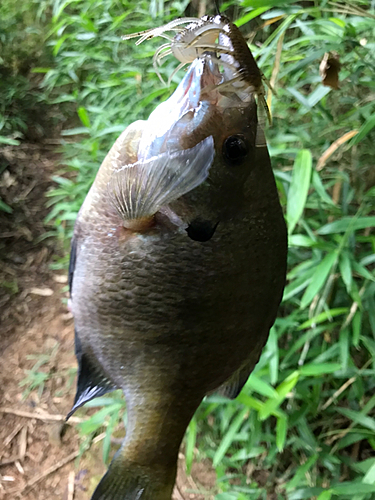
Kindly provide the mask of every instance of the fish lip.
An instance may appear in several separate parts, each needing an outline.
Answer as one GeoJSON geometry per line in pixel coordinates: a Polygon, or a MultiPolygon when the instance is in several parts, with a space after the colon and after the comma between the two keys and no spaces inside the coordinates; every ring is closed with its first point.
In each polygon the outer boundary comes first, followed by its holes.
{"type": "Polygon", "coordinates": [[[203,130],[202,120],[208,121],[209,117],[219,113],[223,115],[228,108],[249,106],[248,104],[237,95],[237,91],[230,89],[223,93],[219,85],[231,80],[231,74],[220,72],[220,61],[214,52],[206,51],[192,62],[183,79],[171,96],[153,111],[146,122],[142,136],[139,142],[137,156],[139,161],[143,161],[159,155],[167,151],[171,152],[180,151],[196,145],[199,139],[194,143],[184,142],[184,138],[193,136],[195,128],[199,127],[203,130]]]}
{"type": "Polygon", "coordinates": [[[201,58],[203,61],[203,68],[202,73],[200,77],[200,82],[202,90],[203,92],[206,87],[215,86],[223,82],[223,74],[220,73],[219,66],[216,56],[214,52],[206,51],[201,58]]]}
{"type": "Polygon", "coordinates": [[[192,63],[188,71],[190,77],[183,80],[180,85],[184,86],[184,96],[188,95],[190,109],[197,110],[204,101],[214,105],[222,112],[233,107],[246,108],[253,99],[253,94],[249,89],[242,86],[243,82],[238,82],[238,89],[235,84],[231,87],[226,85],[227,83],[234,82],[238,79],[239,73],[233,64],[233,69],[229,65],[224,66],[224,71],[220,71],[220,60],[216,53],[211,51],[206,51],[192,63]]]}
{"type": "Polygon", "coordinates": [[[196,59],[191,65],[186,76],[181,84],[183,88],[183,95],[188,97],[189,107],[195,109],[197,108],[202,100],[207,100],[213,102],[217,102],[218,98],[218,93],[216,90],[216,86],[223,82],[223,75],[220,73],[218,61],[213,59],[214,53],[206,51],[202,56],[196,59]]]}
{"type": "Polygon", "coordinates": [[[220,96],[216,89],[216,85],[221,82],[222,77],[216,60],[210,60],[210,56],[206,54],[194,60],[187,71],[183,79],[169,99],[162,103],[152,112],[147,121],[139,143],[137,155],[139,161],[143,161],[167,151],[172,152],[187,149],[181,146],[181,137],[185,127],[189,128],[192,118],[201,110],[203,101],[216,105],[220,96]],[[211,88],[209,92],[204,92],[204,88],[208,88],[208,83],[211,88]]]}

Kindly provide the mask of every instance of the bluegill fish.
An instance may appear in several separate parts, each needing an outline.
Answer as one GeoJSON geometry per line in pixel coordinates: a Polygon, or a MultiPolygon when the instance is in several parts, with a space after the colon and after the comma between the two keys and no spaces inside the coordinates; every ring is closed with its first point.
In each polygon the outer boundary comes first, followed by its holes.
{"type": "Polygon", "coordinates": [[[127,402],[128,422],[124,441],[94,493],[91,500],[170,500],[175,480],[178,451],[188,423],[205,395],[215,390],[231,398],[236,397],[256,364],[275,318],[285,282],[287,245],[286,229],[267,150],[257,124],[257,108],[251,89],[222,86],[233,78],[229,67],[221,73],[216,54],[207,51],[195,59],[173,95],[157,107],[148,120],[135,122],[120,135],[102,164],[78,215],[72,242],[70,269],[71,304],[76,329],[76,353],[79,365],[76,399],[71,413],[86,402],[117,388],[122,388],[127,402]]]}

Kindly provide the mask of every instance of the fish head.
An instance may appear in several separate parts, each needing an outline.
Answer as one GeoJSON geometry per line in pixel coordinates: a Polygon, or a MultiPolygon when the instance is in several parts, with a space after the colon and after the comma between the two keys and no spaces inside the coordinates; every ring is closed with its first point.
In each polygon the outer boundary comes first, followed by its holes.
{"type": "MultiPolygon", "coordinates": [[[[138,121],[127,128],[110,152],[111,166],[107,193],[109,201],[123,221],[124,227],[133,231],[142,231],[152,226],[158,213],[170,212],[174,221],[181,221],[181,226],[185,228],[195,221],[202,221],[204,227],[214,228],[219,222],[242,217],[247,207],[247,180],[256,165],[256,143],[258,136],[257,105],[252,92],[244,92],[243,86],[237,87],[233,84],[238,75],[237,70],[220,72],[220,61],[215,53],[206,52],[191,64],[182,81],[168,100],[158,105],[147,121],[138,121]]],[[[256,182],[252,189],[256,190],[256,182]]]]}
{"type": "Polygon", "coordinates": [[[138,149],[138,159],[145,160],[157,157],[166,152],[193,151],[201,143],[211,137],[214,150],[213,159],[205,180],[171,204],[176,213],[185,220],[200,218],[216,221],[232,217],[244,201],[244,192],[246,181],[252,170],[254,162],[257,133],[257,106],[252,93],[245,94],[242,89],[237,91],[231,84],[229,92],[225,86],[226,80],[230,81],[235,77],[227,71],[220,73],[218,60],[214,54],[206,53],[191,64],[184,78],[172,96],[165,102],[159,105],[147,121],[138,149]]]}

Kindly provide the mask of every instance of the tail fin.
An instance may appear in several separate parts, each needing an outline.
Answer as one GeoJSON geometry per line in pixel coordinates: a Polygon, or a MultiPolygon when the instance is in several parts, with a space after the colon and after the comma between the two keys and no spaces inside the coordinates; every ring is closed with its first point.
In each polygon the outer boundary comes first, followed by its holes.
{"type": "Polygon", "coordinates": [[[176,475],[176,465],[169,468],[155,464],[152,466],[144,466],[130,462],[122,456],[123,447],[116,454],[109,467],[108,471],[101,480],[93,494],[91,500],[171,500],[171,497],[176,475]]]}

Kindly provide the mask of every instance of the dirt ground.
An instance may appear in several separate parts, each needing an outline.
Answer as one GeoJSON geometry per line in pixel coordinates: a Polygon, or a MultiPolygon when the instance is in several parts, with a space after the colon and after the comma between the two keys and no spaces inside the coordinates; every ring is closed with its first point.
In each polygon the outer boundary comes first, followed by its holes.
{"type": "MultiPolygon", "coordinates": [[[[0,469],[0,499],[49,500],[88,500],[96,485],[106,470],[102,460],[101,435],[97,436],[89,449],[78,459],[81,441],[76,423],[88,413],[82,410],[66,424],[65,417],[72,404],[75,391],[76,361],[74,355],[73,320],[63,300],[67,295],[67,279],[64,271],[51,271],[50,262],[58,251],[55,240],[46,237],[48,228],[42,223],[48,212],[45,195],[52,183],[51,176],[57,170],[59,159],[54,144],[35,145],[25,144],[17,147],[0,148],[0,198],[14,209],[12,214],[0,211],[0,469]]],[[[207,463],[194,463],[191,476],[185,474],[184,458],[181,452],[174,500],[210,500],[214,497],[215,473],[207,463]]]]}

